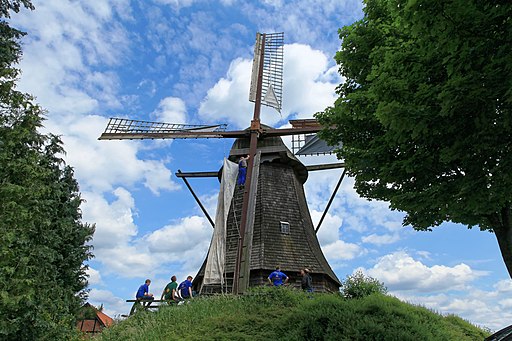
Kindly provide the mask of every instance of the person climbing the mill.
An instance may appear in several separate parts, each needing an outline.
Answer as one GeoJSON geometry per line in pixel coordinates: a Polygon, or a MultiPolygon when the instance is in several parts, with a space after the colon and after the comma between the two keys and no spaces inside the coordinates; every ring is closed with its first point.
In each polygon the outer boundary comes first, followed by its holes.
{"type": "Polygon", "coordinates": [[[237,184],[242,187],[245,183],[247,170],[247,161],[250,157],[250,155],[248,155],[245,157],[242,156],[239,160],[239,164],[238,162],[239,168],[238,180],[237,184]]]}

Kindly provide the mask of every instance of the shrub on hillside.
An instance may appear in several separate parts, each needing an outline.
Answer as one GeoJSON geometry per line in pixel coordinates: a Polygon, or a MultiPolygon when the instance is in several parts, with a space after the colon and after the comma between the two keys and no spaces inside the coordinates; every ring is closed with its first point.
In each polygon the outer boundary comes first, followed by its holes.
{"type": "Polygon", "coordinates": [[[347,276],[346,280],[342,281],[342,284],[340,289],[343,296],[347,298],[360,298],[368,296],[375,293],[386,294],[387,290],[383,283],[374,278],[366,276],[360,269],[353,274],[347,276]]]}

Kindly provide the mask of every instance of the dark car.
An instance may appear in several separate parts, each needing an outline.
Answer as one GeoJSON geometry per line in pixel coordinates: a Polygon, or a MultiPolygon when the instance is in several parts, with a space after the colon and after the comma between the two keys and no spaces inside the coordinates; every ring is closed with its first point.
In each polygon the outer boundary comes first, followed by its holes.
{"type": "Polygon", "coordinates": [[[484,341],[511,341],[512,339],[512,325],[511,325],[500,330],[494,334],[486,338],[484,341]]]}

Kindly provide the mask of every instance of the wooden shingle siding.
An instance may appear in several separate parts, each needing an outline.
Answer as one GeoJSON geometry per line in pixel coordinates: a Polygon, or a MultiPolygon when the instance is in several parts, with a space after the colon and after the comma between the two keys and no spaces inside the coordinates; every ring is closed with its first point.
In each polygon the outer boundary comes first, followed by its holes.
{"type": "MultiPolygon", "coordinates": [[[[263,139],[258,142],[258,148],[265,146],[266,153],[262,153],[259,172],[250,263],[250,287],[268,284],[267,277],[279,264],[282,271],[289,275],[291,286],[300,287],[299,268],[310,268],[315,291],[326,292],[338,291],[340,282],[330,267],[321,250],[314,228],[306,201],[303,185],[307,178],[307,171],[305,167],[286,147],[280,138],[263,139]],[[289,233],[281,233],[281,221],[290,223],[289,233]]],[[[228,289],[230,293],[236,258],[243,198],[243,188],[236,187],[228,218],[226,244],[226,263],[225,267],[228,289]]],[[[237,150],[244,150],[248,145],[248,141],[239,138],[234,144],[230,156],[237,150]]],[[[204,263],[194,281],[194,287],[200,288],[204,274],[204,263]]],[[[202,290],[213,292],[217,291],[212,287],[208,290],[202,290]]],[[[237,161],[238,155],[231,161],[237,161]]]]}

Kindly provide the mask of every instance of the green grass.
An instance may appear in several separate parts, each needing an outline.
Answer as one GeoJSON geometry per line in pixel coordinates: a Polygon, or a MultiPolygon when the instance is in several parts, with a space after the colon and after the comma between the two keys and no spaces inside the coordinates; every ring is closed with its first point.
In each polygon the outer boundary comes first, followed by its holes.
{"type": "Polygon", "coordinates": [[[425,308],[404,303],[393,297],[377,294],[357,299],[347,299],[335,294],[320,294],[308,295],[298,291],[281,288],[258,288],[241,297],[227,296],[207,297],[193,300],[190,304],[178,306],[163,307],[157,312],[141,312],[105,330],[99,339],[104,340],[142,340],[146,341],[169,340],[264,340],[270,339],[289,340],[430,340],[483,340],[489,333],[453,315],[444,317],[425,308]]]}

